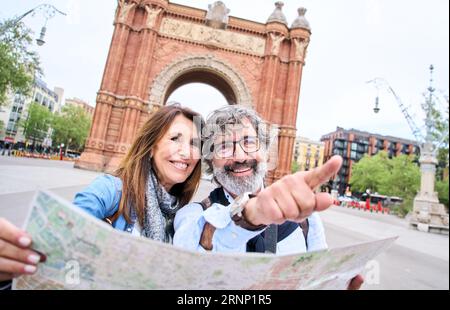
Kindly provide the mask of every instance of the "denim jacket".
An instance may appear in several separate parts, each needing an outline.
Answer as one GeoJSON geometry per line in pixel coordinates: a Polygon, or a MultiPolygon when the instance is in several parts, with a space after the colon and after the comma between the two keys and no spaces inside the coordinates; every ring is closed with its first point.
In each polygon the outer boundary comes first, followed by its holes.
{"type": "MultiPolygon", "coordinates": [[[[122,193],[122,181],[118,178],[111,175],[105,175],[98,177],[84,190],[76,194],[73,204],[79,207],[95,217],[102,220],[115,214],[118,210],[122,193]]],[[[113,228],[131,233],[133,229],[134,224],[128,224],[122,214],[113,224],[113,228]]],[[[136,222],[132,218],[132,223],[136,222]]]]}

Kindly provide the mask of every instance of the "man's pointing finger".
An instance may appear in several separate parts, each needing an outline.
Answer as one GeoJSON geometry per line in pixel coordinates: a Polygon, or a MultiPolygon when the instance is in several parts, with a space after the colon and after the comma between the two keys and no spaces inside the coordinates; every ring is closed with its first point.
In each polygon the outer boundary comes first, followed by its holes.
{"type": "Polygon", "coordinates": [[[332,177],[337,174],[340,169],[342,165],[343,160],[341,156],[334,156],[322,166],[315,169],[304,174],[304,178],[307,185],[313,190],[314,190],[319,186],[327,182],[332,177]]]}

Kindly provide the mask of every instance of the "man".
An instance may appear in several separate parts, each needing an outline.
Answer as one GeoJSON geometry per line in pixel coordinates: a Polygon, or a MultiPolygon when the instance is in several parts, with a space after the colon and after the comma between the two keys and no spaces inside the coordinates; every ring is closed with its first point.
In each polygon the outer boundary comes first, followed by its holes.
{"type": "MultiPolygon", "coordinates": [[[[343,159],[335,156],[323,166],[309,172],[302,172],[285,177],[265,189],[264,184],[271,142],[271,134],[263,120],[251,109],[235,106],[228,106],[214,112],[209,118],[204,129],[204,145],[203,152],[204,160],[219,187],[211,193],[208,198],[200,203],[192,203],[179,210],[174,221],[175,228],[174,245],[193,250],[225,252],[262,252],[286,254],[321,250],[327,248],[323,225],[316,211],[323,211],[333,204],[331,197],[328,193],[315,193],[316,188],[327,181],[339,171],[343,159]]],[[[362,277],[358,276],[350,282],[349,289],[359,289],[363,282],[362,277]]]]}

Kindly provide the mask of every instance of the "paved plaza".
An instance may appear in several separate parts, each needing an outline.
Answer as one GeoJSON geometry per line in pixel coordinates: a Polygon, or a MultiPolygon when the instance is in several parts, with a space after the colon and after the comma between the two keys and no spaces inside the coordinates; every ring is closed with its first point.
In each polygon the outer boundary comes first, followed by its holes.
{"type": "MultiPolygon", "coordinates": [[[[399,236],[397,242],[387,251],[377,258],[376,264],[379,268],[379,283],[366,283],[362,288],[371,290],[386,289],[449,289],[449,236],[427,234],[409,229],[407,221],[390,215],[375,214],[338,207],[333,207],[321,214],[326,230],[328,243],[330,247],[348,246],[357,243],[395,236],[399,236]]],[[[74,169],[72,162],[64,162],[0,156],[0,217],[4,217],[18,225],[22,225],[36,190],[48,190],[68,200],[72,200],[76,192],[80,191],[100,174],[93,172],[74,169]]],[[[195,198],[196,202],[203,199],[214,186],[208,181],[203,181],[195,198]]],[[[367,271],[374,271],[373,264],[367,271]]]]}

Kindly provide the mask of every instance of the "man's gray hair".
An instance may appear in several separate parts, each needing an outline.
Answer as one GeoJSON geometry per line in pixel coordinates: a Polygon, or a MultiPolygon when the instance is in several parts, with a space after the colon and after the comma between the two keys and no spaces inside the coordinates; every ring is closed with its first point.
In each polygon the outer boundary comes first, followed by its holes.
{"type": "Polygon", "coordinates": [[[214,142],[217,136],[225,134],[234,125],[243,125],[243,120],[246,119],[251,123],[255,130],[260,141],[261,146],[267,151],[269,150],[272,143],[278,135],[278,130],[262,119],[253,109],[238,105],[230,105],[214,111],[209,115],[205,126],[202,132],[203,146],[203,157],[204,161],[207,165],[206,173],[210,174],[213,172],[212,161],[214,150],[214,142]]]}

